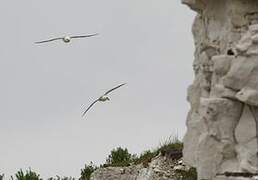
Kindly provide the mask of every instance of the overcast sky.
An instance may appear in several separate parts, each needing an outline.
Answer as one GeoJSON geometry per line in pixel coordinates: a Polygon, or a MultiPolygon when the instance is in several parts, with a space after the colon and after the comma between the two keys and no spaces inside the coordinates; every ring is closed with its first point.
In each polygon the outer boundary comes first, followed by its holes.
{"type": "Polygon", "coordinates": [[[79,0],[75,1],[53,0],[36,1],[32,0],[2,0],[0,7],[1,34],[0,53],[0,80],[1,84],[0,95],[0,172],[9,175],[13,174],[21,168],[26,169],[30,167],[44,177],[48,177],[58,175],[79,177],[80,171],[84,164],[92,161],[97,164],[104,163],[105,159],[112,149],[119,146],[127,147],[131,153],[139,153],[149,148],[153,148],[171,135],[178,134],[181,139],[186,130],[185,122],[189,106],[186,100],[186,90],[193,78],[192,63],[194,50],[191,29],[192,22],[195,14],[177,0],[79,0]],[[111,102],[97,103],[82,119],[81,114],[89,104],[107,90],[123,82],[128,84],[110,94],[111,102]],[[100,35],[86,39],[77,39],[68,44],[59,41],[38,45],[33,42],[65,35],[80,35],[98,33],[100,35]]]}

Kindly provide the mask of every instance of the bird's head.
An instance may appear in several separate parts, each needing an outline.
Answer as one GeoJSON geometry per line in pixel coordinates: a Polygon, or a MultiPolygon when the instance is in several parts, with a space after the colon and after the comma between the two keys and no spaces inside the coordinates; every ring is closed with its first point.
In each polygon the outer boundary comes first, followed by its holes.
{"type": "Polygon", "coordinates": [[[67,36],[66,35],[63,39],[64,42],[67,43],[71,41],[71,37],[67,36]]]}

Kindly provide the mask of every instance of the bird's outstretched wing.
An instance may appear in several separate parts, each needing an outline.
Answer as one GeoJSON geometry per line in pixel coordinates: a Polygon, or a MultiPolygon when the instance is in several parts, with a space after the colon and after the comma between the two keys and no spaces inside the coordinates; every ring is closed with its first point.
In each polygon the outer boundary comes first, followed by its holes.
{"type": "Polygon", "coordinates": [[[98,33],[94,33],[96,34],[83,35],[73,36],[70,37],[73,38],[81,38],[90,37],[98,35],[98,33]]]}
{"type": "Polygon", "coordinates": [[[58,37],[60,38],[55,38],[47,40],[36,42],[34,43],[38,44],[52,41],[63,39],[64,38],[58,37]]]}
{"type": "Polygon", "coordinates": [[[84,112],[82,116],[83,117],[87,112],[95,103],[99,101],[99,99],[98,99],[94,101],[84,112]]]}
{"type": "Polygon", "coordinates": [[[117,89],[126,84],[127,83],[122,83],[124,84],[121,84],[107,91],[104,95],[107,95],[108,94],[116,89],[117,89]]]}

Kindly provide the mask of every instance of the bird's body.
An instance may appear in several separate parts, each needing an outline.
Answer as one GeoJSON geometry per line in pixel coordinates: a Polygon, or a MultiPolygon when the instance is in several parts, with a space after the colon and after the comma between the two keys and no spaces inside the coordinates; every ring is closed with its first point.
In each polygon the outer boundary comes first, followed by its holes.
{"type": "Polygon", "coordinates": [[[69,36],[64,36],[66,37],[62,37],[64,38],[62,39],[65,43],[69,43],[71,41],[71,37],[69,36]]]}
{"type": "Polygon", "coordinates": [[[121,84],[107,91],[105,94],[101,96],[92,103],[84,112],[82,116],[84,116],[93,105],[97,102],[103,102],[111,100],[110,99],[107,95],[111,92],[115,90],[116,89],[120,88],[122,86],[126,84],[124,83],[122,84],[121,84]]]}
{"type": "Polygon", "coordinates": [[[111,99],[107,96],[103,95],[104,96],[101,96],[98,100],[102,102],[109,101],[111,99]]]}
{"type": "Polygon", "coordinates": [[[83,38],[90,37],[98,35],[97,33],[93,34],[86,35],[72,36],[67,36],[55,38],[50,39],[42,41],[34,42],[37,44],[49,42],[59,40],[63,40],[63,42],[67,43],[71,42],[72,39],[79,38],[83,38]]]}

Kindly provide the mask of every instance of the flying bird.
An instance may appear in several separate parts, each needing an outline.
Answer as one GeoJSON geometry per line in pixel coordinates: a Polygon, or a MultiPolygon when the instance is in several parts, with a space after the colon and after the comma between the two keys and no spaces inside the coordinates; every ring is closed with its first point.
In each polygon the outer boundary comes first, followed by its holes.
{"type": "Polygon", "coordinates": [[[73,36],[67,36],[55,38],[50,39],[42,41],[34,42],[37,44],[49,42],[57,40],[63,40],[63,42],[68,43],[72,40],[71,39],[79,38],[83,38],[90,37],[98,35],[98,33],[94,33],[96,34],[83,35],[73,36]]]}
{"type": "Polygon", "coordinates": [[[121,84],[107,91],[105,94],[101,96],[92,103],[84,112],[82,116],[83,117],[89,110],[93,105],[99,101],[102,102],[109,101],[110,100],[108,96],[107,95],[113,91],[117,89],[126,84],[127,83],[122,83],[124,84],[121,84]]]}

